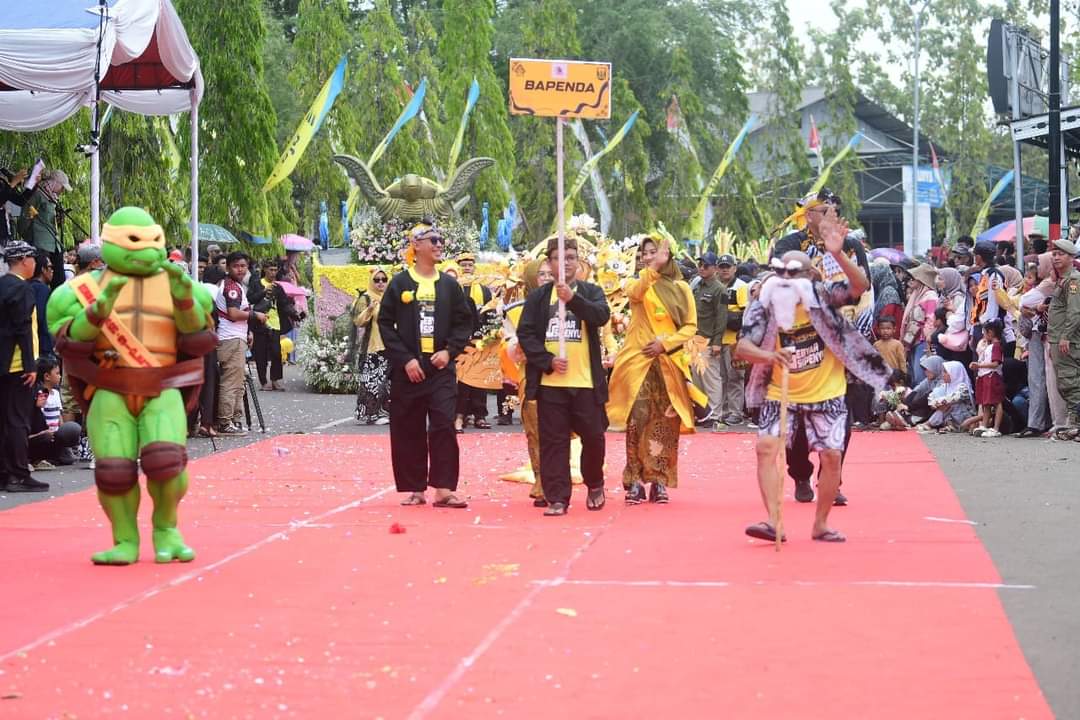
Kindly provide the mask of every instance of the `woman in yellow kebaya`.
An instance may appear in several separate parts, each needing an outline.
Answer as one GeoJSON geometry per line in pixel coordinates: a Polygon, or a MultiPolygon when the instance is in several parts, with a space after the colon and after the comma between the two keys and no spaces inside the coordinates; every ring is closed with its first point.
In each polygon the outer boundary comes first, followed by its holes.
{"type": "Polygon", "coordinates": [[[640,242],[641,270],[639,277],[626,283],[626,292],[630,302],[630,321],[625,340],[616,358],[610,384],[610,398],[606,409],[612,429],[626,429],[627,461],[623,476],[627,504],[638,504],[646,500],[645,483],[652,484],[647,500],[658,503],[668,503],[667,488],[677,487],[678,438],[681,431],[693,432],[694,414],[691,402],[706,403],[704,395],[690,383],[689,361],[682,348],[697,332],[696,305],[689,285],[683,281],[670,249],[670,239],[656,232],[640,242]]]}

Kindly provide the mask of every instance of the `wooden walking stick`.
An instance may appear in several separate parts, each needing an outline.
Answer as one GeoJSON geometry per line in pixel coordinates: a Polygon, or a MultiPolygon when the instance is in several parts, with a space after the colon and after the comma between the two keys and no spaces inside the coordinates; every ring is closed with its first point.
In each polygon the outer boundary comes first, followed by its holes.
{"type": "Polygon", "coordinates": [[[776,520],[775,529],[775,551],[780,553],[784,531],[783,522],[783,491],[786,472],[786,465],[784,461],[788,431],[788,407],[790,370],[786,363],[781,366],[781,393],[779,423],[779,431],[780,441],[776,459],[778,482],[775,511],[776,520]]]}

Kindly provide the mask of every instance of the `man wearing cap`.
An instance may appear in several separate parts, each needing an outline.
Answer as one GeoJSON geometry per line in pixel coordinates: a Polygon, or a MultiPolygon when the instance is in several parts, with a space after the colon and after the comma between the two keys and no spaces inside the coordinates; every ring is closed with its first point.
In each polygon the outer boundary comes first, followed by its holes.
{"type": "Polygon", "coordinates": [[[1072,264],[1077,252],[1076,244],[1068,240],[1056,240],[1053,245],[1051,259],[1055,273],[1059,278],[1049,306],[1047,334],[1051,350],[1051,358],[1057,378],[1058,392],[1065,401],[1069,412],[1069,429],[1063,434],[1072,440],[1080,437],[1080,366],[1080,271],[1072,264]]]}
{"type": "MultiPolygon", "coordinates": [[[[828,283],[848,282],[837,258],[826,250],[820,231],[822,225],[838,219],[842,202],[839,197],[826,188],[816,194],[804,198],[791,219],[799,229],[779,239],[772,250],[772,257],[779,258],[791,251],[802,251],[808,255],[819,280],[828,283]]],[[[869,266],[864,246],[849,232],[844,238],[842,251],[862,272],[866,281],[862,293],[849,295],[848,302],[838,308],[838,312],[846,319],[859,327],[865,336],[867,328],[863,321],[873,321],[869,289],[869,266]]],[[[794,438],[785,452],[789,474],[796,482],[795,499],[800,502],[814,502],[814,493],[810,479],[814,471],[804,425],[799,417],[793,428],[794,438]]],[[[850,441],[853,418],[851,392],[845,395],[845,420],[847,424],[843,452],[844,456],[850,441]]],[[[843,492],[837,491],[834,502],[838,505],[847,505],[847,499],[843,492]]],[[[859,393],[856,383],[852,383],[855,394],[859,393]]]]}
{"type": "Polygon", "coordinates": [[[28,442],[31,414],[34,410],[33,388],[36,381],[36,364],[38,349],[38,322],[34,294],[28,282],[35,272],[35,248],[22,241],[16,241],[3,248],[3,257],[10,270],[0,280],[0,490],[8,492],[43,492],[49,490],[49,484],[33,480],[29,471],[28,442]]]}
{"type": "Polygon", "coordinates": [[[1014,357],[1016,344],[1015,325],[1007,319],[1007,310],[998,301],[999,295],[1004,295],[1006,286],[1004,276],[996,264],[997,248],[995,243],[988,241],[981,241],[976,244],[973,252],[975,268],[981,273],[979,283],[973,295],[970,319],[972,326],[972,346],[976,345],[982,336],[981,325],[995,319],[1001,320],[1004,328],[1002,339],[1004,354],[1006,358],[1014,357]]]}
{"type": "MultiPolygon", "coordinates": [[[[484,286],[475,276],[475,254],[466,252],[458,255],[454,260],[462,273],[458,279],[463,291],[473,319],[472,336],[475,341],[482,336],[482,330],[494,311],[480,312],[492,298],[490,289],[484,286]]],[[[456,409],[455,429],[462,433],[467,417],[471,416],[475,427],[479,429],[489,429],[487,402],[488,390],[468,384],[459,379],[456,409]]]]}
{"type": "Polygon", "coordinates": [[[748,283],[737,276],[738,260],[732,254],[725,254],[718,257],[717,278],[726,286],[727,319],[722,341],[721,363],[723,401],[717,412],[720,420],[726,425],[741,425],[744,421],[745,370],[736,361],[734,353],[745,310],[750,302],[748,283]]]}
{"type": "Polygon", "coordinates": [[[12,229],[6,207],[9,202],[14,206],[22,208],[32,191],[24,189],[22,185],[28,174],[25,168],[16,171],[12,171],[6,168],[0,168],[0,245],[6,244],[12,237],[12,229]]]}
{"type": "Polygon", "coordinates": [[[694,382],[703,389],[709,400],[710,414],[703,419],[704,423],[721,422],[723,407],[722,360],[722,342],[727,320],[726,287],[717,277],[718,256],[712,252],[706,252],[700,259],[698,274],[699,282],[693,290],[697,309],[697,334],[707,339],[709,352],[707,369],[703,370],[693,369],[694,382]]]}
{"type": "Polygon", "coordinates": [[[71,186],[65,173],[60,170],[53,170],[44,176],[34,189],[23,209],[18,225],[21,234],[24,240],[49,256],[54,275],[52,285],[54,289],[67,281],[64,269],[63,249],[60,240],[57,222],[57,209],[60,196],[64,191],[71,191],[71,186]]]}

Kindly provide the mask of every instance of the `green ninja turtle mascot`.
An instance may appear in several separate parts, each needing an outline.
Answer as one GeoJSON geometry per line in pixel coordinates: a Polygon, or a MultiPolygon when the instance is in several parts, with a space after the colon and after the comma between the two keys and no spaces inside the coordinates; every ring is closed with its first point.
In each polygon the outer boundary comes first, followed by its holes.
{"type": "Polygon", "coordinates": [[[140,503],[139,466],[147,478],[147,489],[153,501],[152,534],[156,562],[190,561],[195,557],[177,529],[177,508],[188,487],[186,444],[186,404],[196,401],[203,378],[203,356],[217,344],[209,323],[213,302],[205,288],[188,277],[180,266],[166,260],[164,231],[145,210],[128,206],[116,211],[102,228],[102,256],[108,268],[76,276],[55,291],[48,301],[47,316],[75,396],[84,407],[89,439],[96,459],[95,476],[99,500],[111,523],[114,547],[91,556],[95,564],[124,565],[138,561],[140,540],[136,517],[140,503]]]}

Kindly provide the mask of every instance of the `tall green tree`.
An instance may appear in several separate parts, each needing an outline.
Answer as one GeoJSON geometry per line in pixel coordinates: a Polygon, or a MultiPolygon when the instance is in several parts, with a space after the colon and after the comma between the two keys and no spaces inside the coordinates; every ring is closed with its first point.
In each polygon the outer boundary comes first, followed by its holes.
{"type": "Polygon", "coordinates": [[[415,7],[407,14],[408,32],[406,37],[408,52],[406,63],[406,79],[414,89],[423,79],[427,79],[425,100],[421,115],[414,122],[419,123],[421,131],[420,156],[426,173],[438,180],[444,179],[444,162],[450,147],[439,145],[444,133],[444,105],[439,65],[437,60],[438,34],[430,18],[430,12],[422,7],[415,7]]]}
{"type": "MultiPolygon", "coordinates": [[[[358,131],[357,107],[339,96],[316,136],[312,140],[291,176],[294,203],[298,210],[300,227],[308,232],[318,224],[320,201],[328,204],[331,241],[335,244],[342,242],[342,226],[338,210],[339,202],[347,198],[349,187],[345,174],[332,159],[333,154],[345,146],[347,138],[358,131]]],[[[297,17],[297,31],[292,45],[293,63],[288,81],[299,101],[300,111],[305,113],[342,58],[348,53],[353,41],[350,25],[350,13],[346,0],[301,0],[297,17]]]]}
{"type": "Polygon", "coordinates": [[[646,181],[649,174],[649,159],[647,144],[652,131],[644,108],[635,95],[627,78],[616,74],[613,79],[612,106],[612,120],[606,124],[606,137],[618,131],[633,112],[638,111],[639,116],[630,132],[613,152],[601,162],[600,171],[605,180],[605,184],[612,210],[613,220],[610,230],[611,237],[622,238],[651,228],[655,221],[655,214],[647,194],[646,181]]]}
{"type": "MultiPolygon", "coordinates": [[[[672,55],[668,84],[662,92],[662,97],[667,97],[672,104],[668,112],[671,117],[657,191],[656,207],[659,218],[678,239],[682,239],[689,231],[690,214],[697,203],[706,181],[705,174],[690,127],[697,122],[701,122],[707,109],[694,88],[694,71],[688,55],[682,48],[676,48],[672,55]]],[[[689,238],[700,242],[703,238],[689,238]]]]}
{"type": "Polygon", "coordinates": [[[767,93],[764,113],[768,126],[764,131],[764,142],[759,145],[756,160],[764,164],[763,178],[760,184],[764,196],[760,201],[770,214],[785,217],[813,172],[807,159],[807,144],[802,132],[803,50],[794,33],[785,0],[770,0],[765,15],[772,31],[760,36],[760,43],[755,49],[755,83],[757,91],[767,93]]]}
{"type": "MultiPolygon", "coordinates": [[[[522,116],[513,118],[511,128],[515,141],[517,157],[530,159],[528,164],[518,169],[514,184],[515,193],[527,220],[532,242],[538,242],[545,237],[556,218],[556,132],[555,119],[522,116]]],[[[555,59],[575,59],[580,57],[581,50],[577,35],[577,23],[576,12],[569,0],[539,0],[525,11],[520,50],[511,53],[516,56],[555,59]]],[[[564,186],[568,186],[583,161],[582,152],[568,130],[564,129],[564,186]]]]}
{"type": "Polygon", "coordinates": [[[493,0],[445,0],[442,9],[442,29],[439,39],[438,56],[441,66],[441,83],[445,123],[440,146],[444,158],[449,151],[458,128],[472,80],[476,78],[480,87],[480,97],[472,113],[460,160],[473,156],[486,156],[495,159],[496,165],[481,173],[474,189],[471,211],[474,218],[478,218],[480,203],[488,201],[493,217],[499,215],[508,204],[515,175],[515,143],[511,132],[505,79],[499,77],[492,63],[495,4],[493,0]]]}
{"type": "Polygon", "coordinates": [[[181,245],[189,235],[190,195],[188,175],[180,176],[182,161],[176,139],[172,134],[166,118],[142,116],[115,110],[102,135],[101,214],[103,220],[119,207],[130,205],[146,208],[165,229],[168,244],[181,245]]]}
{"type": "MultiPolygon", "coordinates": [[[[200,218],[258,234],[280,233],[295,227],[295,214],[291,205],[291,185],[287,180],[268,193],[261,193],[262,185],[280,156],[276,142],[277,120],[265,80],[262,51],[267,36],[261,3],[257,0],[240,0],[219,4],[208,4],[199,0],[177,0],[176,8],[200,57],[206,92],[200,108],[200,218]]],[[[187,156],[188,138],[182,135],[182,155],[187,156]]]]}
{"type": "MultiPolygon", "coordinates": [[[[391,128],[409,99],[400,69],[407,63],[405,41],[395,21],[387,0],[376,0],[374,7],[365,14],[358,30],[359,57],[363,60],[354,64],[347,91],[339,102],[345,101],[357,108],[357,130],[354,135],[343,139],[348,151],[365,160],[391,128]]],[[[418,121],[414,120],[399,132],[372,172],[384,187],[397,178],[408,173],[424,174],[427,170],[423,165],[420,155],[421,130],[418,121]]]]}

